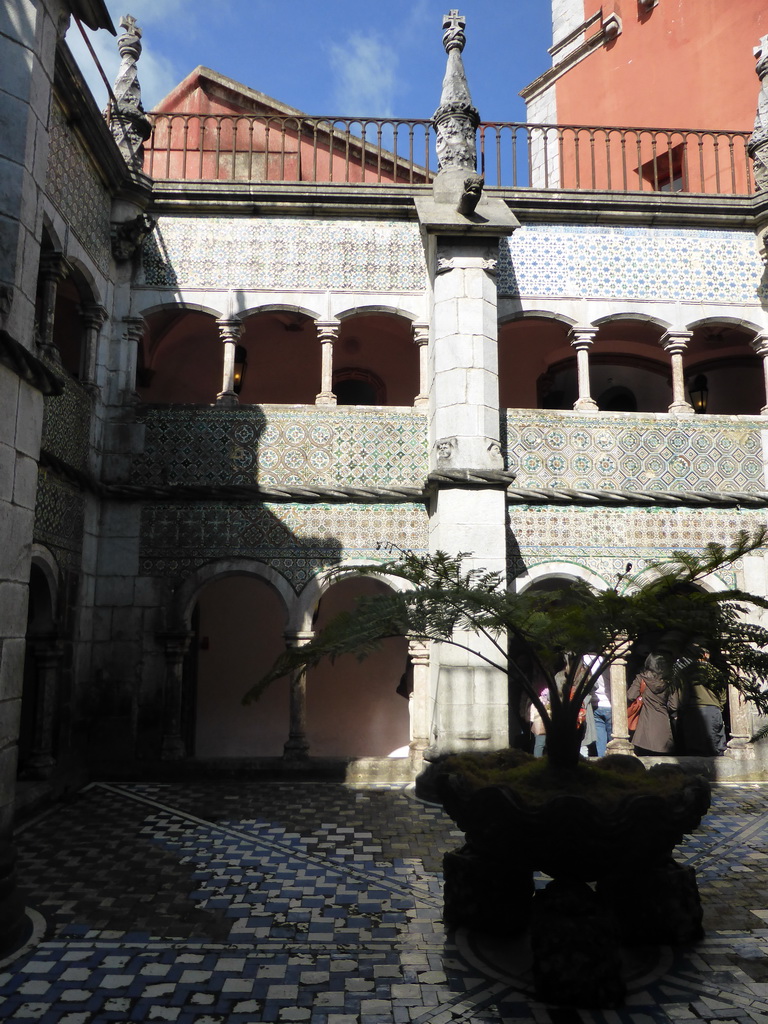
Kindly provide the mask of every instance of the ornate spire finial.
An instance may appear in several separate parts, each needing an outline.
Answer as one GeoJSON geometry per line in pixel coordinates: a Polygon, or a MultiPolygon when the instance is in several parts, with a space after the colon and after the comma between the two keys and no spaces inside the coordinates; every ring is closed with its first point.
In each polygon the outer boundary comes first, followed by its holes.
{"type": "Polygon", "coordinates": [[[123,15],[120,20],[120,26],[126,32],[116,40],[122,61],[114,85],[115,102],[111,106],[111,127],[113,135],[127,163],[140,170],[143,162],[143,143],[151,133],[151,124],[144,111],[141,100],[141,91],[138,79],[136,65],[142,51],[141,31],[132,15],[123,15]]]}
{"type": "Polygon", "coordinates": [[[466,171],[474,171],[476,167],[475,131],[479,121],[479,114],[472,104],[461,55],[466,39],[464,31],[467,20],[456,10],[451,10],[443,19],[443,41],[448,57],[440,104],[433,117],[433,124],[437,134],[436,145],[439,171],[455,168],[466,171]]]}
{"type": "Polygon", "coordinates": [[[443,19],[443,43],[446,53],[453,49],[457,49],[462,52],[466,43],[465,29],[466,25],[466,20],[464,16],[460,15],[458,10],[452,9],[443,19]]]}
{"type": "Polygon", "coordinates": [[[753,132],[748,142],[748,151],[753,160],[756,192],[768,189],[768,35],[762,37],[759,44],[753,51],[756,58],[756,71],[761,82],[761,90],[759,96],[755,123],[753,132]]]}

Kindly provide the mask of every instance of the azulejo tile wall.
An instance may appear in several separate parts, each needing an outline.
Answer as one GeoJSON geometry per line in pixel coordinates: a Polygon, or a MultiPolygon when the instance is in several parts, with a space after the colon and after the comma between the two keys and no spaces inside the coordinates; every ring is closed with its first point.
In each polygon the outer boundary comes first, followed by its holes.
{"type": "Polygon", "coordinates": [[[80,385],[58,369],[57,373],[64,386],[63,394],[46,397],[41,448],[80,472],[85,472],[88,467],[90,420],[92,409],[90,398],[80,385]]]}
{"type": "MultiPolygon", "coordinates": [[[[649,564],[667,557],[675,550],[700,551],[710,542],[727,543],[741,530],[752,531],[765,523],[765,514],[756,511],[700,509],[628,509],[540,507],[514,505],[509,508],[509,525],[520,554],[513,558],[510,573],[516,577],[524,576],[527,569],[548,562],[577,565],[591,570],[611,585],[630,561],[635,572],[649,564]]],[[[720,574],[726,584],[735,584],[735,576],[720,574]]]]}
{"type": "Polygon", "coordinates": [[[252,558],[267,562],[288,579],[298,592],[320,568],[337,563],[343,558],[373,559],[380,556],[376,546],[381,541],[425,551],[427,544],[427,515],[424,507],[416,504],[390,505],[305,505],[293,504],[157,503],[143,507],[141,518],[140,571],[142,575],[180,577],[188,574],[203,564],[219,559],[252,558]]]}
{"type": "Polygon", "coordinates": [[[362,291],[422,291],[426,286],[426,263],[417,224],[393,221],[255,217],[247,220],[206,217],[161,217],[157,228],[143,248],[144,281],[149,286],[275,289],[346,289],[362,291]]]}
{"type": "Polygon", "coordinates": [[[84,532],[85,500],[83,493],[42,468],[38,475],[37,495],[35,513],[34,540],[50,549],[57,559],[60,568],[79,572],[84,532]]]}
{"type": "Polygon", "coordinates": [[[754,233],[717,230],[646,228],[641,227],[574,225],[523,225],[508,239],[501,240],[498,280],[499,295],[521,295],[667,301],[753,303],[765,298],[768,291],[762,281],[763,267],[757,252],[754,233]]]}
{"type": "Polygon", "coordinates": [[[728,417],[707,417],[682,419],[633,415],[621,417],[601,414],[599,418],[533,411],[523,413],[508,411],[506,417],[506,446],[509,467],[517,470],[516,486],[658,491],[761,491],[767,489],[764,479],[760,421],[736,421],[728,417]]]}
{"type": "Polygon", "coordinates": [[[254,406],[233,410],[166,406],[138,408],[136,417],[145,424],[145,452],[134,460],[131,480],[137,484],[200,483],[214,485],[230,484],[360,486],[422,486],[428,470],[427,418],[416,412],[355,408],[288,408],[281,406],[254,406]]]}
{"type": "Polygon", "coordinates": [[[61,108],[54,102],[51,107],[50,146],[47,179],[47,194],[76,234],[79,241],[105,275],[110,273],[110,224],[111,200],[88,157],[73,135],[72,129],[67,125],[61,108]]]}

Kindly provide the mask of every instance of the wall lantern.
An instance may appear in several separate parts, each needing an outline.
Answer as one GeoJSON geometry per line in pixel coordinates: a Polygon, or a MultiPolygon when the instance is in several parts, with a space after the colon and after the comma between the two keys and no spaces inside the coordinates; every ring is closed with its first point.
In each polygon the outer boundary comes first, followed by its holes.
{"type": "Polygon", "coordinates": [[[706,375],[702,374],[698,374],[689,385],[689,396],[695,413],[700,414],[706,413],[707,409],[709,389],[706,375]]]}
{"type": "Polygon", "coordinates": [[[247,365],[247,351],[245,347],[241,345],[237,345],[235,350],[234,375],[233,389],[236,394],[240,394],[242,388],[247,365]]]}

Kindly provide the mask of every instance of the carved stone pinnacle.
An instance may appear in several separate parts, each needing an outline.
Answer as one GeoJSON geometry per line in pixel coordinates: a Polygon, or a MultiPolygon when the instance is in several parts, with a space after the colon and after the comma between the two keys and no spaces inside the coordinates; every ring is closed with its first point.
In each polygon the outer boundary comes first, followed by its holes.
{"type": "Polygon", "coordinates": [[[465,31],[466,24],[466,20],[464,16],[460,15],[458,9],[452,9],[443,19],[443,44],[446,52],[456,49],[463,51],[466,41],[465,31]]]}

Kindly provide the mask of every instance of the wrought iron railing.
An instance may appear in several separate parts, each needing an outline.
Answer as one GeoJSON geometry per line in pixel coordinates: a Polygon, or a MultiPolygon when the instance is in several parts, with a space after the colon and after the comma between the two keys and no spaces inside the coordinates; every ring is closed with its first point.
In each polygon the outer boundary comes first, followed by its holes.
{"type": "MultiPolygon", "coordinates": [[[[431,121],[420,120],[262,115],[154,113],[152,136],[146,145],[144,170],[154,179],[383,184],[418,184],[431,182],[437,169],[431,121]]],[[[753,191],[752,167],[747,150],[749,132],[512,123],[482,123],[477,130],[478,163],[489,187],[700,193],[718,195],[745,195],[753,191]]]]}

